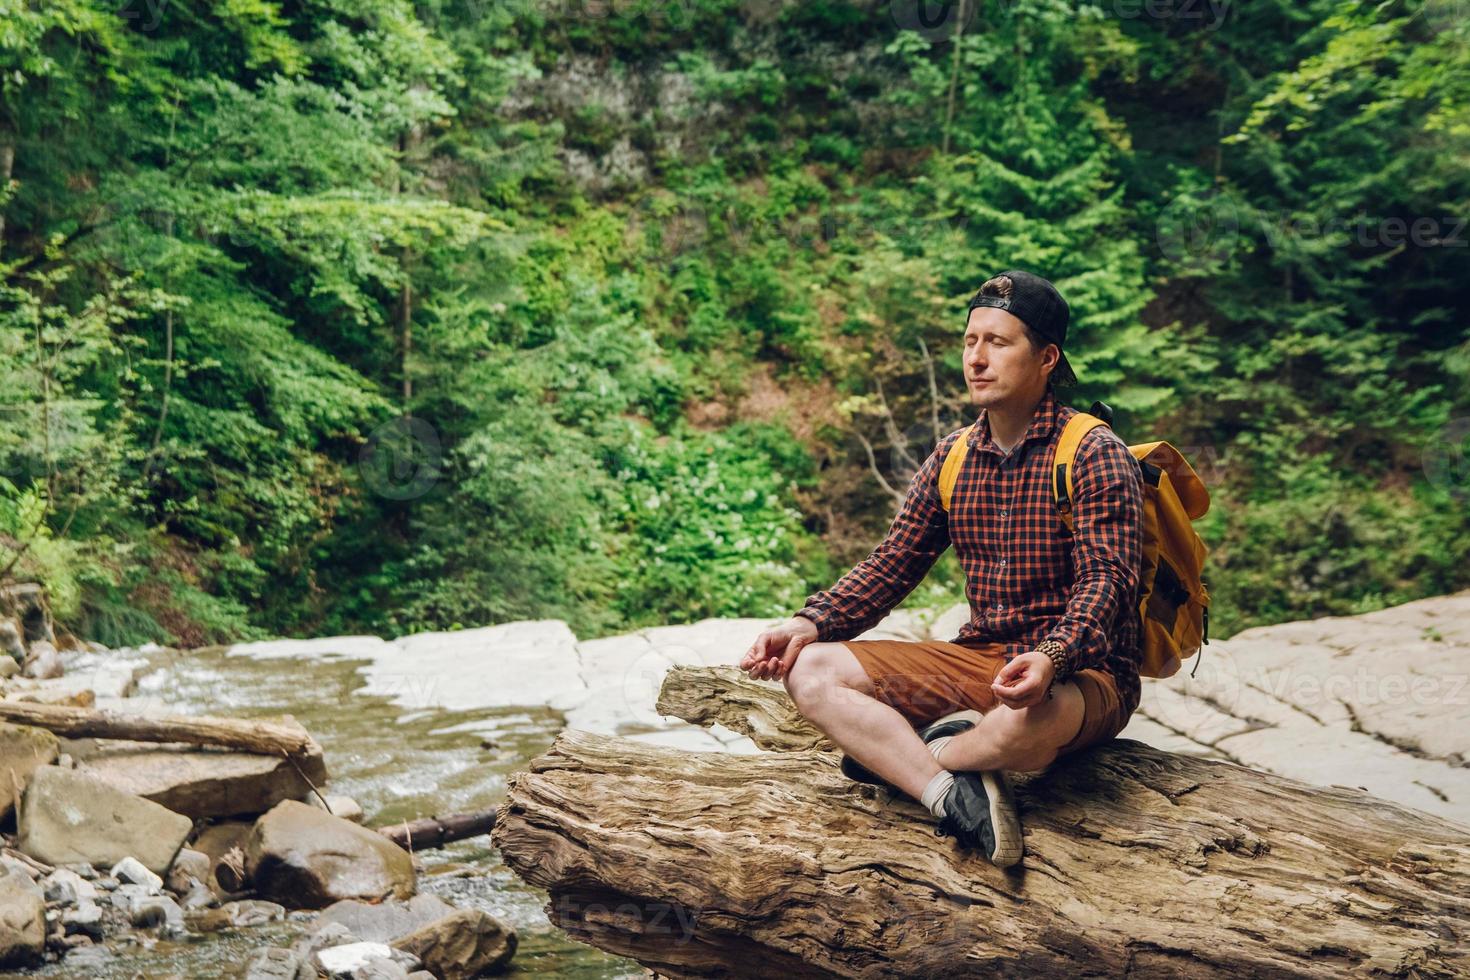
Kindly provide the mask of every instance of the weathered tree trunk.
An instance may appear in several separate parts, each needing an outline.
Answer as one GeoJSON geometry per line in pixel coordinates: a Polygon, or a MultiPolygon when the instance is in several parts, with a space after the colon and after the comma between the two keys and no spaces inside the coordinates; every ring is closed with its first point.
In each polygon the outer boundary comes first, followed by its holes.
{"type": "Polygon", "coordinates": [[[439,817],[429,817],[377,828],[377,832],[388,838],[404,850],[415,851],[439,848],[448,843],[490,833],[495,825],[497,810],[482,810],[439,817]]]}
{"type": "Polygon", "coordinates": [[[85,737],[216,746],[257,754],[276,756],[285,755],[299,759],[320,757],[321,749],[306,730],[293,720],[255,721],[229,718],[137,715],[118,712],[23,702],[0,702],[0,720],[42,728],[67,737],[85,737]]]}
{"type": "MultiPolygon", "coordinates": [[[[1062,760],[1041,775],[1016,777],[1027,851],[1020,865],[1005,872],[933,835],[933,818],[908,798],[844,779],[835,753],[807,750],[754,756],[688,753],[613,737],[566,731],[527,771],[513,776],[493,837],[505,860],[523,879],[549,890],[552,920],[582,941],[628,956],[668,976],[1186,976],[1449,976],[1470,974],[1470,829],[1348,789],[1326,789],[1228,764],[1169,754],[1126,739],[1062,760]]],[[[779,704],[777,685],[737,681],[718,670],[671,672],[660,704],[699,704],[690,714],[738,728],[767,742],[801,738],[804,725],[781,706],[740,725],[752,704],[779,704]],[[696,694],[701,677],[741,709],[723,712],[696,694]]]]}

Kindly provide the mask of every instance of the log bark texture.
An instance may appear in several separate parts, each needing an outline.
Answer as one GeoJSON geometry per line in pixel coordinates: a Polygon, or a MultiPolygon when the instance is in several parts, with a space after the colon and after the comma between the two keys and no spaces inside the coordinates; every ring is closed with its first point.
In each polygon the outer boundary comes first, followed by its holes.
{"type": "MultiPolygon", "coordinates": [[[[511,782],[493,837],[507,864],[527,881],[550,891],[549,916],[574,937],[674,977],[786,974],[798,977],[958,976],[1441,977],[1470,975],[1470,828],[1344,788],[1324,788],[1226,763],[1181,756],[1122,739],[1060,761],[1042,774],[1015,776],[1027,851],[1020,865],[1005,872],[933,834],[933,817],[908,798],[844,779],[835,753],[808,749],[755,756],[688,753],[614,737],[569,731],[511,782]]],[[[783,710],[746,725],[705,705],[690,713],[778,741],[794,726],[783,710]]],[[[710,688],[726,692],[732,680],[715,669],[710,688]]],[[[697,688],[699,673],[669,682],[697,688]]],[[[743,691],[745,710],[766,695],[743,691]]]]}

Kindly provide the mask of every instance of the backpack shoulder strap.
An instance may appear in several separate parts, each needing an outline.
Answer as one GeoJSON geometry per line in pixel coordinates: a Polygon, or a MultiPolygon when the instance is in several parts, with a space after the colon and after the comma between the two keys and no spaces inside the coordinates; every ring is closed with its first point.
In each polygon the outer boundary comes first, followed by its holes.
{"type": "Polygon", "coordinates": [[[939,491],[941,504],[945,512],[949,511],[954,488],[968,450],[969,437],[973,428],[973,424],[964,429],[948,450],[943,463],[939,477],[939,491]]]}
{"type": "Polygon", "coordinates": [[[1074,467],[1076,455],[1083,437],[1094,428],[1108,424],[1101,419],[1088,413],[1078,412],[1070,418],[1064,428],[1055,450],[1052,469],[1052,481],[1053,497],[1060,514],[1069,531],[1073,529],[1071,506],[1074,484],[1074,467]]]}

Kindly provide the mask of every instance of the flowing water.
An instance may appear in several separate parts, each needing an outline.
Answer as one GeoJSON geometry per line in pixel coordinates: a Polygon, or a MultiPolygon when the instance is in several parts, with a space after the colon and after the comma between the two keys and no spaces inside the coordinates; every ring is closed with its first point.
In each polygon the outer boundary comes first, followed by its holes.
{"type": "MultiPolygon", "coordinates": [[[[383,698],[354,693],[365,685],[356,661],[326,658],[257,660],[217,649],[155,652],[149,656],[151,670],[139,678],[138,693],[149,706],[186,714],[221,714],[244,718],[290,714],[307,727],[324,749],[330,780],[328,792],[351,796],[363,806],[368,826],[493,806],[504,798],[506,777],[549,746],[562,725],[561,716],[546,708],[408,712],[383,698]]],[[[478,907],[517,928],[520,943],[507,976],[596,979],[644,976],[637,964],[574,942],[550,924],[543,911],[548,896],[524,883],[503,864],[485,836],[420,854],[425,866],[419,886],[461,907],[478,907]]],[[[54,964],[27,975],[59,978],[234,977],[251,950],[263,945],[287,945],[310,930],[309,916],[297,914],[286,921],[172,942],[152,941],[143,932],[120,942],[109,941],[112,957],[54,964]]]]}

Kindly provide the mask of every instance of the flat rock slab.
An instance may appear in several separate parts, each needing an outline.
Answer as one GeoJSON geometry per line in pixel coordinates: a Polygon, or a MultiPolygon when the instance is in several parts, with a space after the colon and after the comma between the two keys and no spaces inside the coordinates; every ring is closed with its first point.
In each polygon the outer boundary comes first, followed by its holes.
{"type": "Polygon", "coordinates": [[[1377,796],[1470,825],[1470,650],[1470,590],[1349,617],[1332,617],[1252,628],[1206,646],[1197,668],[1191,659],[1175,677],[1144,681],[1141,707],[1122,734],[1171,751],[1233,762],[1322,785],[1361,788],[1377,796]]]}
{"type": "Polygon", "coordinates": [[[576,638],[565,622],[558,620],[515,621],[477,629],[416,633],[388,641],[371,635],[257,642],[232,645],[228,654],[264,658],[330,658],[366,661],[361,669],[368,683],[358,694],[389,697],[395,704],[412,709],[472,710],[477,708],[543,704],[560,697],[574,697],[584,691],[576,649],[576,638]]]}
{"type": "Polygon", "coordinates": [[[312,783],[319,785],[326,781],[325,766],[320,751],[292,763],[283,758],[195,746],[118,741],[97,743],[94,750],[77,754],[77,769],[122,791],[148,799],[192,818],[216,818],[263,813],[285,799],[297,799],[310,792],[312,783]]]}
{"type": "Polygon", "coordinates": [[[37,769],[21,803],[17,847],[26,854],[50,865],[81,863],[110,867],[128,856],[134,857],[155,874],[162,876],[192,829],[192,820],[151,801],[128,794],[87,775],[51,765],[37,769]]]}
{"type": "Polygon", "coordinates": [[[18,874],[0,875],[0,967],[23,967],[38,964],[43,954],[46,934],[45,903],[41,889],[28,879],[18,874]]]}

